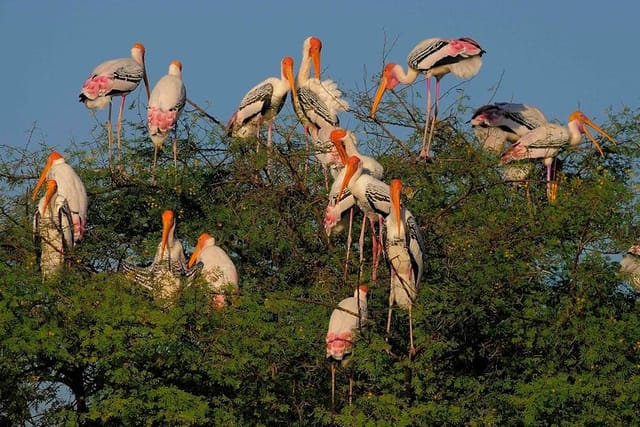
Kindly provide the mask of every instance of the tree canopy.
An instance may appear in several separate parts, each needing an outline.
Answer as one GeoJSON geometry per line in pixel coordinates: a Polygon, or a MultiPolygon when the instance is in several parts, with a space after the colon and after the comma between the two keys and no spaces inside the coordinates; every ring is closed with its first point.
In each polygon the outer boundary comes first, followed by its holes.
{"type": "Polygon", "coordinates": [[[272,151],[256,147],[256,140],[230,139],[223,128],[194,110],[186,109],[178,126],[178,168],[167,148],[160,153],[155,186],[150,185],[153,148],[141,118],[125,123],[121,165],[108,165],[106,131],[98,127],[95,138],[69,145],[63,155],[84,181],[90,198],[88,231],[62,274],[43,283],[34,254],[31,220],[35,207],[29,196],[50,148],[7,147],[0,163],[0,353],[0,421],[7,424],[54,425],[632,425],[640,409],[640,329],[638,293],[619,272],[619,257],[639,236],[636,167],[640,158],[640,109],[611,110],[605,128],[620,144],[605,144],[604,158],[587,149],[565,152],[558,200],[551,204],[546,198],[542,163],[538,161],[527,187],[503,181],[496,156],[482,150],[467,123],[473,110],[462,98],[440,114],[430,162],[416,161],[422,137],[423,112],[410,102],[410,90],[399,90],[381,104],[376,121],[367,117],[372,100],[365,91],[349,93],[360,150],[372,154],[385,166],[385,181],[400,177],[407,188],[403,200],[416,217],[426,241],[425,269],[413,315],[416,354],[409,355],[408,313],[396,309],[390,337],[385,336],[390,271],[383,265],[374,284],[371,280],[370,245],[365,245],[365,273],[360,277],[356,256],[351,256],[345,272],[346,232],[326,236],[322,223],[327,197],[323,174],[294,115],[286,108],[276,121],[272,151]],[[177,234],[190,254],[200,233],[209,232],[237,264],[241,293],[229,307],[211,309],[204,284],[185,287],[174,305],[166,306],[118,272],[120,262],[149,263],[161,237],[160,214],[171,208],[177,215],[177,234]],[[325,359],[324,341],[330,312],[361,283],[369,285],[369,318],[358,337],[349,364],[337,367],[337,406],[331,411],[330,362],[325,359]],[[355,382],[349,399],[349,377],[355,382]]]}

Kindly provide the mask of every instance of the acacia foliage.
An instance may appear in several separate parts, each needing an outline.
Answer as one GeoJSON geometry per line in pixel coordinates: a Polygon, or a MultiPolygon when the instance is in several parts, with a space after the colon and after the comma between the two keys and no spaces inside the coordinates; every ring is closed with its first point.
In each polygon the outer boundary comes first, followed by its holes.
{"type": "MultiPolygon", "coordinates": [[[[33,254],[30,192],[49,150],[10,149],[0,165],[2,208],[0,235],[0,420],[7,423],[45,425],[467,425],[632,424],[640,407],[640,329],[637,294],[618,273],[617,256],[639,237],[635,167],[639,156],[640,112],[628,108],[610,115],[606,127],[622,144],[608,147],[603,159],[586,150],[565,154],[559,199],[551,205],[546,199],[541,165],[531,177],[529,189],[502,182],[495,158],[483,152],[465,124],[471,112],[460,103],[443,115],[436,132],[432,162],[415,162],[421,135],[421,114],[402,93],[383,104],[377,123],[366,118],[367,95],[354,94],[361,150],[376,156],[386,168],[387,180],[398,176],[408,188],[404,200],[419,222],[426,240],[425,271],[413,316],[417,354],[409,356],[407,313],[394,311],[392,333],[385,337],[389,273],[383,265],[376,284],[370,282],[370,244],[365,244],[365,273],[358,277],[357,246],[345,273],[346,234],[326,236],[321,225],[327,198],[323,175],[291,113],[279,116],[273,151],[257,150],[255,141],[232,140],[196,112],[185,113],[179,127],[179,163],[176,171],[169,150],[161,153],[155,188],[149,185],[152,148],[142,122],[128,122],[121,170],[109,167],[105,135],[67,148],[64,155],[85,181],[91,201],[87,236],[72,254],[72,264],[60,278],[43,284],[33,254]],[[178,218],[177,234],[190,253],[199,234],[208,231],[239,267],[241,294],[230,308],[211,310],[204,286],[187,287],[173,306],[160,303],[116,272],[120,262],[149,263],[161,236],[160,213],[173,208],[178,218]],[[329,363],[324,356],[324,338],[331,310],[361,282],[370,284],[369,321],[359,337],[349,366],[338,366],[336,409],[331,409],[329,363]],[[348,396],[348,377],[355,381],[351,405],[348,396]]],[[[360,230],[357,214],[353,234],[360,230]]]]}

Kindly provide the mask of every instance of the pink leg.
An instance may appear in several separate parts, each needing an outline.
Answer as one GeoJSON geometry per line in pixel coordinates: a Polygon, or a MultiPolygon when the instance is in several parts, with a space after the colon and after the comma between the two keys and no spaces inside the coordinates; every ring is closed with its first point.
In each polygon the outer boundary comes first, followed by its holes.
{"type": "Polygon", "coordinates": [[[273,121],[270,121],[268,126],[267,143],[267,172],[271,171],[270,170],[270,158],[272,142],[272,137],[273,121]]]}
{"type": "Polygon", "coordinates": [[[344,274],[344,279],[346,280],[348,270],[348,266],[350,254],[350,250],[352,242],[352,225],[354,213],[354,207],[350,207],[349,218],[349,222],[347,242],[347,246],[345,263],[344,274]]]}
{"type": "Polygon", "coordinates": [[[426,150],[427,138],[428,131],[430,122],[431,108],[431,78],[427,76],[426,80],[427,92],[427,97],[426,118],[425,125],[423,134],[423,138],[421,150],[419,156],[421,158],[428,158],[429,156],[428,150],[426,150]]]}
{"type": "Polygon", "coordinates": [[[372,272],[372,282],[375,283],[377,278],[377,274],[378,244],[379,244],[376,233],[376,229],[374,220],[369,219],[372,231],[372,265],[373,263],[372,272]]]}
{"type": "Polygon", "coordinates": [[[119,111],[117,127],[117,134],[118,156],[118,160],[119,168],[121,165],[121,133],[123,113],[125,102],[126,95],[121,96],[121,103],[119,111]]]}
{"type": "Polygon", "coordinates": [[[111,167],[112,163],[112,145],[113,133],[111,117],[112,117],[112,103],[110,99],[109,105],[107,123],[106,123],[108,139],[109,151],[109,164],[111,167]]]}
{"type": "Polygon", "coordinates": [[[360,258],[359,261],[359,280],[362,276],[362,271],[364,263],[364,249],[363,251],[364,243],[364,236],[366,227],[367,219],[366,215],[363,215],[363,219],[362,223],[360,236],[359,241],[360,258]]]}
{"type": "Polygon", "coordinates": [[[434,113],[429,128],[429,134],[426,149],[426,156],[429,157],[430,149],[431,144],[435,127],[436,119],[437,119],[439,103],[440,93],[440,79],[436,78],[436,94],[434,102],[434,113]]]}
{"type": "Polygon", "coordinates": [[[158,150],[158,146],[154,144],[154,158],[152,168],[152,172],[151,185],[154,186],[155,186],[156,182],[155,180],[155,176],[157,161],[158,150]]]}

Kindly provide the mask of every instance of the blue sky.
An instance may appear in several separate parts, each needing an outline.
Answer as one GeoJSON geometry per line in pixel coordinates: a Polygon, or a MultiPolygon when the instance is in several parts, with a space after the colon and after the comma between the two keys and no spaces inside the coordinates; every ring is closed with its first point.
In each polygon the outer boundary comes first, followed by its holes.
{"type": "MultiPolygon", "coordinates": [[[[637,26],[640,5],[629,1],[588,2],[538,0],[534,1],[434,2],[425,0],[397,2],[361,1],[280,2],[200,1],[81,1],[33,2],[21,0],[1,0],[0,5],[0,38],[4,49],[1,72],[3,99],[0,108],[0,145],[24,147],[35,122],[37,128],[29,149],[37,150],[41,142],[63,150],[72,140],[79,143],[94,140],[90,132],[97,120],[104,121],[107,110],[99,111],[94,119],[77,99],[82,84],[93,67],[104,60],[128,56],[133,42],[144,42],[151,86],[165,73],[171,60],[178,59],[183,63],[183,75],[189,98],[201,105],[209,104],[208,111],[223,122],[229,118],[248,89],[268,76],[278,76],[281,57],[293,56],[297,69],[303,39],[312,34],[323,40],[323,77],[335,79],[343,89],[363,88],[363,77],[381,72],[385,43],[394,43],[387,60],[405,65],[407,52],[420,40],[432,37],[473,37],[487,50],[480,73],[462,86],[474,107],[493,100],[531,103],[541,109],[549,119],[565,121],[569,113],[578,107],[595,120],[604,119],[607,107],[618,110],[624,105],[638,107],[640,99],[638,76],[640,57],[635,50],[640,33],[637,26]]],[[[459,81],[449,75],[442,80],[443,93],[459,81]]],[[[147,103],[141,88],[132,95],[147,103]]],[[[441,100],[441,109],[453,101],[453,97],[441,100]]],[[[135,118],[134,111],[126,111],[126,118],[135,118]]],[[[424,90],[424,82],[418,81],[418,90],[424,90]]],[[[345,127],[354,128],[356,123],[346,123],[345,127]]]]}

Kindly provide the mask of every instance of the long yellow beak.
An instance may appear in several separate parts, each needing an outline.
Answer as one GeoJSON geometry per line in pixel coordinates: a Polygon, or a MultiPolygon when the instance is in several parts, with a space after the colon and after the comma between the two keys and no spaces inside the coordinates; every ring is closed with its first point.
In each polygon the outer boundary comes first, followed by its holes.
{"type": "Polygon", "coordinates": [[[37,197],[38,193],[40,189],[44,183],[51,168],[54,161],[63,157],[56,151],[52,151],[48,158],[47,162],[40,176],[32,195],[32,199],[35,201],[37,197]]]}
{"type": "Polygon", "coordinates": [[[188,264],[188,268],[190,268],[195,264],[199,257],[201,252],[204,247],[206,241],[212,237],[206,233],[202,233],[199,238],[193,253],[189,260],[188,264]]]}
{"type": "Polygon", "coordinates": [[[605,156],[600,146],[596,140],[587,127],[588,126],[594,130],[602,135],[610,141],[615,144],[618,142],[616,141],[602,129],[596,124],[586,116],[583,115],[578,119],[582,122],[584,131],[587,136],[595,146],[601,156],[605,156]]]}
{"type": "Polygon", "coordinates": [[[402,183],[400,179],[393,179],[390,184],[390,196],[392,207],[396,216],[397,224],[397,230],[399,236],[401,232],[401,220],[402,222],[401,213],[401,197],[402,183]]]}
{"type": "Polygon", "coordinates": [[[54,180],[47,180],[46,185],[45,201],[44,203],[42,215],[46,211],[54,195],[56,195],[57,191],[57,182],[54,180]]]}
{"type": "Polygon", "coordinates": [[[292,95],[293,100],[295,106],[297,103],[297,93],[295,85],[293,66],[294,68],[294,60],[290,57],[284,57],[281,63],[282,68],[282,72],[289,84],[292,95]]]}
{"type": "Polygon", "coordinates": [[[348,185],[351,179],[357,170],[360,162],[360,159],[356,156],[352,156],[348,158],[348,159],[345,165],[345,174],[339,191],[337,200],[341,200],[342,194],[344,190],[348,185]]]}
{"type": "Polygon", "coordinates": [[[162,259],[164,254],[165,248],[166,248],[170,232],[171,232],[174,225],[174,213],[170,210],[165,210],[162,215],[163,229],[161,244],[161,249],[160,258],[162,259]]]}
{"type": "Polygon", "coordinates": [[[345,130],[341,129],[334,129],[330,135],[330,139],[335,146],[341,161],[344,166],[347,162],[348,158],[343,139],[347,134],[345,130]]]}
{"type": "Polygon", "coordinates": [[[315,77],[319,80],[321,79],[321,52],[322,44],[320,40],[316,37],[312,37],[310,41],[311,47],[310,45],[309,55],[313,61],[315,77]]]}

